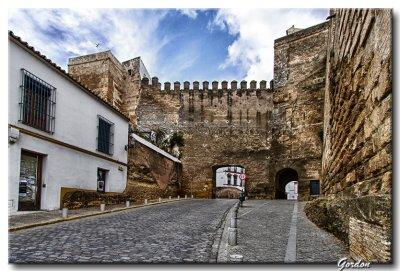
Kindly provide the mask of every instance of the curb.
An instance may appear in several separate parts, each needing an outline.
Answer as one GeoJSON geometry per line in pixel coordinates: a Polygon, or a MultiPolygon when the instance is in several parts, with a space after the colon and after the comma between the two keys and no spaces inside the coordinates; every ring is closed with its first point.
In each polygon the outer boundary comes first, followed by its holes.
{"type": "Polygon", "coordinates": [[[116,209],[103,211],[103,212],[99,211],[92,213],[81,215],[77,215],[66,218],[58,218],[46,221],[30,224],[20,226],[12,227],[8,229],[8,232],[13,232],[25,229],[31,228],[48,225],[64,222],[95,216],[117,212],[133,209],[138,208],[161,204],[169,203],[174,202],[185,200],[194,200],[191,198],[186,198],[188,199],[181,198],[179,199],[173,199],[162,202],[156,202],[139,205],[135,205],[127,207],[116,209]]]}
{"type": "Polygon", "coordinates": [[[220,236],[220,241],[218,247],[216,262],[217,263],[229,263],[228,254],[229,254],[228,235],[228,229],[230,225],[230,221],[234,214],[234,208],[235,210],[236,201],[235,203],[229,210],[222,225],[221,224],[222,233],[220,236]]]}

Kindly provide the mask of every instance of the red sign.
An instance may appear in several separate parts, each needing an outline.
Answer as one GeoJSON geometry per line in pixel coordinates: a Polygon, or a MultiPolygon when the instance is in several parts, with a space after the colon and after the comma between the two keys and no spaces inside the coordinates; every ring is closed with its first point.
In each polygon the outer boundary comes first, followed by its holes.
{"type": "Polygon", "coordinates": [[[246,175],[244,174],[240,174],[239,177],[242,181],[243,180],[246,178],[246,175]]]}

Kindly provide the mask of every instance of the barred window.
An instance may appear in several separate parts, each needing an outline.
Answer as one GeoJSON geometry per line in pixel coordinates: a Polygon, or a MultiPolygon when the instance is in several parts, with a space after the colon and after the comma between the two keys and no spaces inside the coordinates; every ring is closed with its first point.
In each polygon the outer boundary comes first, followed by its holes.
{"type": "Polygon", "coordinates": [[[21,69],[22,73],[20,108],[20,117],[19,121],[22,123],[49,133],[53,133],[54,131],[55,120],[56,88],[24,69],[21,69]]]}
{"type": "Polygon", "coordinates": [[[98,126],[98,136],[97,140],[98,142],[97,146],[97,150],[106,154],[112,155],[113,153],[113,148],[114,128],[114,124],[111,122],[100,116],[98,116],[98,121],[99,119],[98,126]]]}

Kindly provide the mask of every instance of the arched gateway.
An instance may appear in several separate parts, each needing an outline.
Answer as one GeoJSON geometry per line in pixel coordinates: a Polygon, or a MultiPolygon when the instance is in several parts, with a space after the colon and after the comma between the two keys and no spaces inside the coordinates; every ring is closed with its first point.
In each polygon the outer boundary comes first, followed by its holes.
{"type": "Polygon", "coordinates": [[[213,167],[213,198],[238,198],[240,194],[245,188],[245,168],[240,165],[218,165],[213,167]]]}
{"type": "Polygon", "coordinates": [[[275,185],[275,199],[287,199],[287,196],[285,190],[286,185],[291,182],[298,182],[298,173],[293,169],[289,168],[285,168],[277,172],[276,176],[275,185]]]}

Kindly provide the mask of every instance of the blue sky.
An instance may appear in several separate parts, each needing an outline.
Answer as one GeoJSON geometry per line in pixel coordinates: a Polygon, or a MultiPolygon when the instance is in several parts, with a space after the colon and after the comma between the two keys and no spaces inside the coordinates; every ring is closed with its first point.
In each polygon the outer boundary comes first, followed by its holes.
{"type": "Polygon", "coordinates": [[[68,58],[101,51],[110,50],[122,62],[140,55],[152,77],[157,75],[162,82],[168,81],[239,80],[271,80],[273,76],[273,40],[285,35],[285,30],[293,25],[302,29],[324,21],[328,15],[328,9],[208,9],[204,10],[186,9],[22,9],[11,9],[9,13],[9,29],[47,56],[63,68],[67,68],[68,58]],[[100,42],[100,46],[96,48],[95,44],[100,42]]]}

